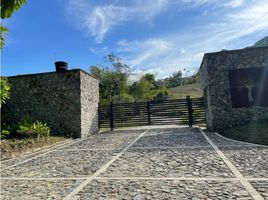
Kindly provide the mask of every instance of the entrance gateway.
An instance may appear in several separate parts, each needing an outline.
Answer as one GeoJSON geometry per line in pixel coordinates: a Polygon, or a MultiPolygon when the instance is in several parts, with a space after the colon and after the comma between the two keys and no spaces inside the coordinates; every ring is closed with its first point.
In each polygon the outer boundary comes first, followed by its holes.
{"type": "Polygon", "coordinates": [[[137,126],[156,125],[188,125],[190,128],[194,125],[206,126],[204,99],[202,98],[195,98],[191,99],[189,95],[185,99],[181,99],[158,101],[139,102],[131,103],[121,103],[115,104],[111,103],[107,105],[99,105],[99,128],[111,128],[112,131],[114,128],[125,127],[137,126]]]}

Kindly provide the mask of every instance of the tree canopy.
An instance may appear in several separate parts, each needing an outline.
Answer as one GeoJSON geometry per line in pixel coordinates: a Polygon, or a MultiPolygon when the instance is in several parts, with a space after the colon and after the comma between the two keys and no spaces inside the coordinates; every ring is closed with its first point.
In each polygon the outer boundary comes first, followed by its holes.
{"type": "Polygon", "coordinates": [[[177,72],[172,73],[172,75],[168,77],[158,81],[159,83],[159,85],[169,88],[173,88],[179,86],[181,81],[183,85],[185,85],[192,84],[200,82],[199,78],[199,74],[198,73],[194,75],[187,77],[182,77],[182,73],[181,71],[177,71],[177,72]]]}
{"type": "MultiPolygon", "coordinates": [[[[1,0],[1,6],[0,4],[1,14],[1,19],[10,18],[14,11],[15,11],[19,9],[22,5],[26,3],[26,0],[1,0]]],[[[4,45],[4,36],[2,36],[8,32],[8,30],[4,25],[3,27],[2,22],[0,26],[1,32],[0,43],[0,47],[1,49],[4,45]]]]}
{"type": "Polygon", "coordinates": [[[166,88],[159,85],[155,78],[154,74],[144,74],[139,80],[132,83],[129,82],[128,79],[131,72],[130,67],[126,64],[124,64],[120,58],[112,54],[109,55],[104,58],[112,65],[112,68],[103,67],[97,66],[91,66],[90,71],[91,75],[99,80],[100,84],[100,99],[101,103],[118,102],[136,102],[140,101],[161,100],[167,98],[168,93],[166,88]]]}
{"type": "Polygon", "coordinates": [[[9,95],[10,87],[6,78],[2,77],[0,77],[0,95],[1,97],[0,102],[0,106],[2,106],[2,104],[5,104],[7,99],[9,99],[9,95]]]}

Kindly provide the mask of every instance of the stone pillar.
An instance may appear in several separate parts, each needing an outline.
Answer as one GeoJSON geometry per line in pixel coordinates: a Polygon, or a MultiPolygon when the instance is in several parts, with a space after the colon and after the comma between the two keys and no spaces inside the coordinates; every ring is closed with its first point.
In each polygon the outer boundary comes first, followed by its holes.
{"type": "MultiPolygon", "coordinates": [[[[268,71],[268,47],[260,47],[258,48],[249,48],[237,50],[225,51],[205,54],[200,68],[200,72],[203,90],[205,94],[204,93],[206,108],[206,115],[208,130],[221,131],[230,127],[246,124],[252,121],[259,121],[267,118],[268,106],[234,107],[232,103],[231,91],[229,75],[232,71],[250,69],[261,69],[264,71],[268,71]]],[[[259,80],[263,78],[263,89],[267,89],[268,85],[266,84],[268,77],[267,75],[262,75],[266,77],[259,77],[259,80]]]]}

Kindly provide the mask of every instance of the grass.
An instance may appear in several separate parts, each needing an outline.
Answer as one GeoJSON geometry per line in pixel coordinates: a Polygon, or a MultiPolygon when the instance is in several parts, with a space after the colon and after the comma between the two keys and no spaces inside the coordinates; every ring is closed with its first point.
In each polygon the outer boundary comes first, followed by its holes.
{"type": "MultiPolygon", "coordinates": [[[[184,85],[183,88],[183,93],[184,97],[183,98],[187,97],[185,96],[191,96],[189,97],[196,98],[201,97],[203,96],[203,92],[201,88],[201,84],[200,83],[196,83],[194,84],[184,85]]],[[[168,94],[168,99],[177,99],[182,98],[181,93],[181,89],[179,85],[178,87],[170,88],[168,89],[169,95],[168,94]]]]}
{"type": "Polygon", "coordinates": [[[1,154],[1,160],[4,160],[20,156],[20,155],[39,150],[52,145],[63,141],[67,139],[67,138],[60,136],[50,136],[50,137],[43,139],[38,140],[34,139],[27,138],[23,139],[7,139],[3,140],[0,142],[1,154]]]}
{"type": "Polygon", "coordinates": [[[268,123],[266,122],[259,123],[255,122],[247,125],[236,127],[231,128],[224,131],[223,134],[225,136],[230,138],[247,142],[259,144],[268,145],[268,123]]]}

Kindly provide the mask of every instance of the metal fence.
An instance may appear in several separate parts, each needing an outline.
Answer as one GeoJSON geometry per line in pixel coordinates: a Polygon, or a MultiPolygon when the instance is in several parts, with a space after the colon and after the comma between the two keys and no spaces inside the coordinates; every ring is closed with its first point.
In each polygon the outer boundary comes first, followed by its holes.
{"type": "Polygon", "coordinates": [[[144,102],[130,103],[123,103],[115,104],[111,103],[108,105],[99,105],[99,128],[111,128],[111,130],[118,127],[143,126],[148,125],[189,125],[190,128],[194,125],[206,125],[204,102],[204,98],[195,98],[191,99],[188,95],[186,99],[167,100],[159,102],[155,101],[144,102]]]}

